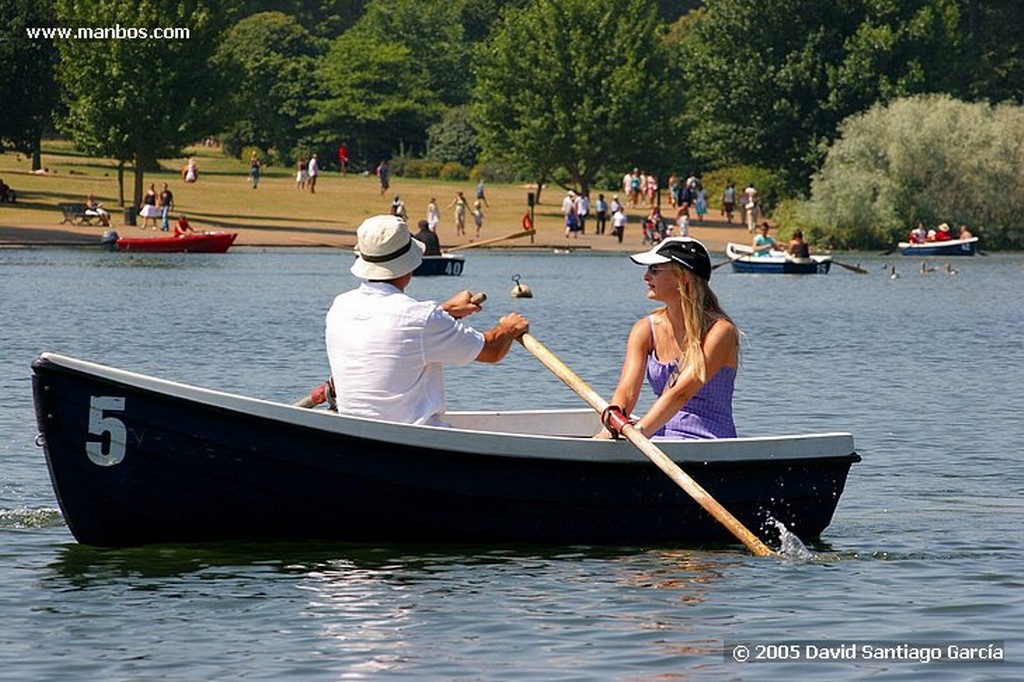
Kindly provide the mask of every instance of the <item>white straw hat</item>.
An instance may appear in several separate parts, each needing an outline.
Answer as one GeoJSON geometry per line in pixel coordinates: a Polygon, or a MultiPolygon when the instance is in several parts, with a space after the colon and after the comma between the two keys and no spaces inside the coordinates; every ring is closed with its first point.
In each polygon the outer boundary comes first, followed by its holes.
{"type": "Polygon", "coordinates": [[[422,262],[425,245],[412,237],[406,222],[397,216],[387,215],[378,215],[365,220],[357,230],[357,247],[358,257],[349,270],[357,277],[368,280],[390,280],[399,278],[415,270],[422,262]]]}

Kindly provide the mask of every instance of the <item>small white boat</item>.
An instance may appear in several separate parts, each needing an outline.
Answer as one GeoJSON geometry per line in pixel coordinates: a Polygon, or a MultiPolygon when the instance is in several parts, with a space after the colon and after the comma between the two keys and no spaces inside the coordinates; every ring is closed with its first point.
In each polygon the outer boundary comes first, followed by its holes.
{"type": "Polygon", "coordinates": [[[973,256],[977,251],[978,236],[965,239],[935,241],[920,243],[900,242],[898,246],[902,255],[909,256],[973,256]]]}
{"type": "Polygon", "coordinates": [[[734,243],[727,243],[726,248],[726,255],[730,260],[735,272],[742,273],[787,274],[827,274],[832,264],[832,257],[827,255],[813,255],[807,259],[795,258],[785,252],[773,249],[765,255],[754,255],[754,251],[752,246],[734,243]]]}

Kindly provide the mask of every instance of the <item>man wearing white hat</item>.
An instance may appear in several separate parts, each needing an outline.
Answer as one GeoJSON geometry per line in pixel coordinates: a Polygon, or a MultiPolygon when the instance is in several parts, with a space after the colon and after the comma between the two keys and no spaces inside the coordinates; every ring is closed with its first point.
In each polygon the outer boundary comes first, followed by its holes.
{"type": "Polygon", "coordinates": [[[529,329],[528,321],[516,312],[502,317],[493,329],[481,333],[459,320],[481,309],[471,301],[470,291],[463,291],[441,305],[431,301],[417,301],[404,293],[423,257],[424,245],[412,237],[406,222],[396,216],[383,215],[367,218],[357,230],[359,256],[350,271],[363,281],[360,287],[337,296],[327,315],[325,339],[340,414],[416,424],[445,425],[443,415],[446,407],[443,380],[443,364],[463,365],[473,361],[496,363],[506,356],[513,342],[529,329]]]}

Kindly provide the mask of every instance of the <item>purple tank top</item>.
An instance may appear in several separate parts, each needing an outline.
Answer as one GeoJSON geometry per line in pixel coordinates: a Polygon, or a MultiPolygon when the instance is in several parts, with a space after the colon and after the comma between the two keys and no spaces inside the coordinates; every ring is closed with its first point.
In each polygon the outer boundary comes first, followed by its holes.
{"type": "MultiPolygon", "coordinates": [[[[732,410],[732,400],[736,371],[731,367],[722,367],[687,403],[668,423],[651,436],[655,438],[696,439],[737,437],[732,410]]],[[[660,396],[665,388],[670,376],[676,368],[676,362],[663,363],[657,360],[653,347],[647,358],[646,378],[656,395],[660,396]]]]}

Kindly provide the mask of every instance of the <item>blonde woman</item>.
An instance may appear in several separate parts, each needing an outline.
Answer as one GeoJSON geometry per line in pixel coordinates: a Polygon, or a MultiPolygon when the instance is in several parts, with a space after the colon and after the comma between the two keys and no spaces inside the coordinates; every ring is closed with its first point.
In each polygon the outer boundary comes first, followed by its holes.
{"type": "Polygon", "coordinates": [[[648,266],[644,279],[648,298],[663,305],[635,324],[630,333],[619,382],[604,418],[606,428],[597,437],[611,438],[615,425],[634,418],[629,416],[636,406],[646,379],[657,397],[647,412],[635,420],[634,425],[650,438],[698,439],[736,437],[732,408],[732,399],[739,354],[739,331],[720,305],[710,286],[711,262],[707,249],[697,239],[674,237],[662,241],[649,251],[631,256],[635,263],[648,266]]]}

